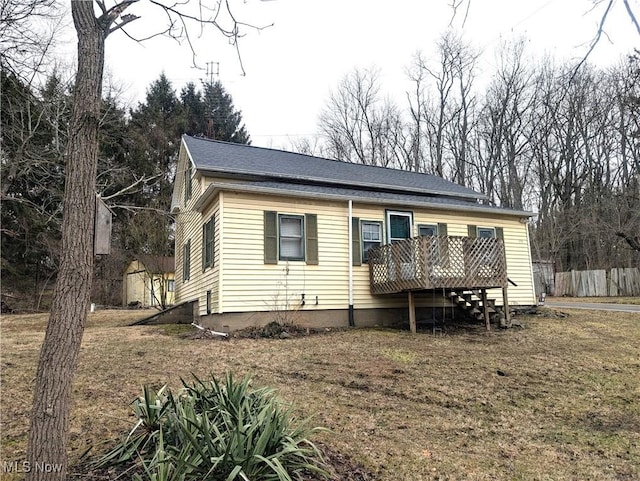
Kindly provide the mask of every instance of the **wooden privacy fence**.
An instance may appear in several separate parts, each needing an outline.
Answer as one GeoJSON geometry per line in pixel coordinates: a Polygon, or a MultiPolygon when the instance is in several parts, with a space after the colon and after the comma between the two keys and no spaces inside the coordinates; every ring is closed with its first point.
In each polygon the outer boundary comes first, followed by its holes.
{"type": "Polygon", "coordinates": [[[600,269],[596,270],[561,272],[555,274],[555,288],[553,294],[555,296],[590,297],[619,296],[629,297],[640,296],[640,268],[613,268],[609,270],[600,269]]]}
{"type": "Polygon", "coordinates": [[[386,294],[406,291],[442,288],[463,289],[505,287],[507,283],[506,261],[503,240],[491,238],[475,238],[451,236],[421,236],[373,248],[369,252],[370,289],[373,294],[386,294]]]}

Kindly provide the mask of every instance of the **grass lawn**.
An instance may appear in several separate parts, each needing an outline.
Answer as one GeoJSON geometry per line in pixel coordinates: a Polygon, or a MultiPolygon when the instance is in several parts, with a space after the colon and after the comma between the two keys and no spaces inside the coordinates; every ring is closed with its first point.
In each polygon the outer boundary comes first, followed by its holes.
{"type": "MultiPolygon", "coordinates": [[[[190,327],[158,326],[125,327],[127,323],[146,312],[100,311],[89,316],[74,386],[70,444],[72,464],[87,446],[124,434],[133,426],[128,406],[143,384],[176,386],[193,372],[200,377],[232,370],[235,375],[252,374],[255,386],[275,386],[284,400],[292,402],[302,417],[314,415],[314,423],[332,429],[318,440],[364,465],[379,480],[640,480],[640,318],[638,314],[566,310],[570,317],[520,316],[524,329],[485,332],[482,327],[450,328],[443,336],[386,329],[354,329],[280,340],[232,339],[228,341],[183,338],[178,333],[190,327]]],[[[2,317],[1,461],[24,461],[33,382],[39,346],[43,338],[47,315],[14,315],[2,317]]]]}

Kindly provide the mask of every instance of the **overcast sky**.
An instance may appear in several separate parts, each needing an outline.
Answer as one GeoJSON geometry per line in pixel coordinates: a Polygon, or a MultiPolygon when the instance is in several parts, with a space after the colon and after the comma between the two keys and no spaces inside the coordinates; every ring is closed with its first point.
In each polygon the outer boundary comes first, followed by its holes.
{"type": "MultiPolygon", "coordinates": [[[[222,36],[214,32],[194,40],[199,62],[204,68],[206,62],[219,62],[219,79],[233,98],[236,109],[240,110],[254,145],[279,147],[288,145],[295,138],[317,136],[317,119],[331,92],[345,75],[357,68],[378,67],[381,73],[382,90],[402,102],[409,87],[405,72],[417,50],[432,57],[436,40],[448,27],[452,18],[451,0],[247,0],[243,2],[231,2],[237,18],[257,26],[274,25],[259,31],[245,28],[240,44],[244,76],[235,51],[222,36]]],[[[559,59],[579,59],[586,53],[601,18],[602,8],[589,11],[594,0],[471,0],[471,6],[463,28],[464,12],[459,12],[452,25],[464,33],[465,39],[484,52],[479,63],[480,74],[489,75],[495,67],[495,50],[502,40],[526,36],[531,55],[553,54],[559,59]]],[[[127,90],[126,98],[133,102],[143,99],[148,85],[164,71],[178,92],[187,81],[199,82],[206,77],[205,72],[192,67],[191,53],[186,45],[179,46],[173,40],[158,38],[137,45],[119,31],[107,39],[107,70],[114,80],[123,84],[127,90]]],[[[607,32],[589,60],[600,66],[618,62],[640,40],[619,0],[611,12],[607,32]]],[[[144,0],[140,0],[127,11],[143,17],[131,24],[130,33],[142,34],[154,31],[164,21],[162,16],[152,16],[154,7],[144,0]]]]}

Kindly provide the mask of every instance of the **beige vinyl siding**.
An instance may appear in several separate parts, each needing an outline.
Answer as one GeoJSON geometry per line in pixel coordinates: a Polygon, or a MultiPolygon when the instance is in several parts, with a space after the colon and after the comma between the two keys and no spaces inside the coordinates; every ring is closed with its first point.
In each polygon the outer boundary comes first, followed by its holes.
{"type": "MultiPolygon", "coordinates": [[[[277,196],[225,192],[224,197],[224,219],[221,227],[224,231],[224,284],[221,289],[220,312],[267,311],[287,308],[318,309],[344,309],[348,307],[348,202],[338,202],[281,197],[277,196]],[[308,265],[303,261],[278,261],[277,265],[264,264],[264,211],[273,211],[283,214],[303,215],[309,213],[317,214],[319,245],[319,264],[315,266],[308,265]],[[301,306],[302,293],[305,293],[305,306],[301,306]]],[[[519,287],[509,286],[509,300],[512,305],[530,305],[535,303],[533,291],[526,225],[521,223],[517,217],[482,215],[420,209],[407,209],[414,213],[413,235],[417,235],[417,224],[446,223],[449,236],[467,236],[468,224],[503,228],[509,276],[519,287]]],[[[355,309],[366,308],[401,307],[406,306],[406,295],[374,296],[370,294],[368,265],[354,266],[354,305],[355,309]]],[[[353,216],[362,220],[385,221],[385,206],[353,204],[353,216]]],[[[502,295],[499,289],[489,293],[501,303],[502,295]]],[[[425,299],[418,299],[418,305],[428,303],[425,299]]]]}
{"type": "Polygon", "coordinates": [[[176,303],[195,300],[199,300],[200,311],[206,311],[205,299],[206,291],[202,290],[203,283],[202,260],[202,225],[205,218],[200,212],[193,208],[203,190],[204,180],[200,174],[194,174],[192,181],[192,192],[191,197],[185,205],[184,198],[184,177],[186,170],[186,162],[190,162],[183,148],[181,148],[174,186],[173,202],[178,204],[174,208],[174,216],[176,224],[175,253],[176,264],[175,279],[175,293],[176,303]],[[183,282],[183,246],[190,239],[190,279],[183,282]]]}
{"type": "MultiPolygon", "coordinates": [[[[527,225],[520,222],[520,218],[512,216],[493,216],[482,214],[440,210],[422,209],[404,209],[393,207],[394,211],[409,211],[413,213],[413,235],[417,237],[419,224],[429,224],[446,223],[448,236],[467,236],[469,224],[485,227],[503,227],[508,276],[519,286],[508,285],[509,303],[513,305],[531,305],[536,303],[533,285],[527,225]]],[[[354,304],[356,308],[402,306],[406,305],[406,296],[395,296],[381,302],[380,298],[386,296],[372,296],[369,292],[369,269],[367,264],[360,266],[354,266],[354,304]]],[[[354,204],[353,216],[363,220],[383,222],[383,239],[386,239],[385,206],[354,204]]],[[[498,289],[488,291],[490,297],[498,300],[498,304],[502,305],[502,292],[498,289]]],[[[428,302],[418,297],[418,305],[428,302]]]]}
{"type": "Polygon", "coordinates": [[[199,229],[199,237],[198,244],[201,257],[202,251],[202,227],[203,223],[208,221],[213,215],[214,221],[214,248],[213,267],[207,267],[203,272],[202,263],[202,259],[200,256],[200,263],[194,266],[197,273],[199,308],[200,315],[206,315],[206,291],[211,290],[211,313],[216,313],[220,312],[219,300],[219,291],[220,275],[222,257],[220,253],[220,248],[221,244],[220,239],[220,198],[222,194],[211,204],[202,213],[199,229]]]}
{"type": "Polygon", "coordinates": [[[304,309],[344,309],[348,308],[347,221],[347,203],[327,202],[282,197],[224,192],[224,271],[223,275],[224,283],[221,293],[223,312],[262,311],[280,310],[285,308],[294,309],[301,307],[302,293],[306,294],[304,309]],[[309,265],[304,261],[280,261],[272,265],[264,263],[264,211],[273,211],[283,214],[303,215],[309,213],[317,215],[319,265],[309,265]]]}
{"type": "MultiPolygon", "coordinates": [[[[150,275],[147,271],[145,265],[138,260],[134,260],[129,265],[124,274],[124,293],[125,295],[123,300],[125,305],[137,301],[144,307],[158,305],[158,300],[152,296],[152,281],[155,296],[160,297],[161,293],[161,284],[164,284],[164,288],[168,290],[168,281],[174,280],[174,273],[170,272],[150,275]]],[[[175,292],[170,292],[165,289],[166,297],[165,301],[167,305],[171,305],[175,303],[175,292]]]]}
{"type": "Polygon", "coordinates": [[[147,306],[148,304],[149,295],[145,295],[147,291],[145,290],[148,276],[142,264],[138,261],[134,259],[129,265],[124,274],[124,305],[134,302],[140,302],[142,306],[147,306]]]}

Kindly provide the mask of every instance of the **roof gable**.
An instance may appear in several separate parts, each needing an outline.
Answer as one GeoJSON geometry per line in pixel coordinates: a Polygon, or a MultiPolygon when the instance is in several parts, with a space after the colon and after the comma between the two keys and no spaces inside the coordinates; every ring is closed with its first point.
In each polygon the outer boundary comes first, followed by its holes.
{"type": "Polygon", "coordinates": [[[145,268],[149,272],[155,274],[160,274],[173,273],[175,270],[175,258],[171,256],[160,256],[145,254],[139,254],[135,257],[145,268]]]}
{"type": "Polygon", "coordinates": [[[487,198],[484,195],[437,176],[395,169],[349,163],[285,151],[204,139],[183,135],[183,143],[197,170],[201,172],[284,182],[338,186],[363,189],[376,192],[399,192],[460,198],[470,201],[487,198]]]}

